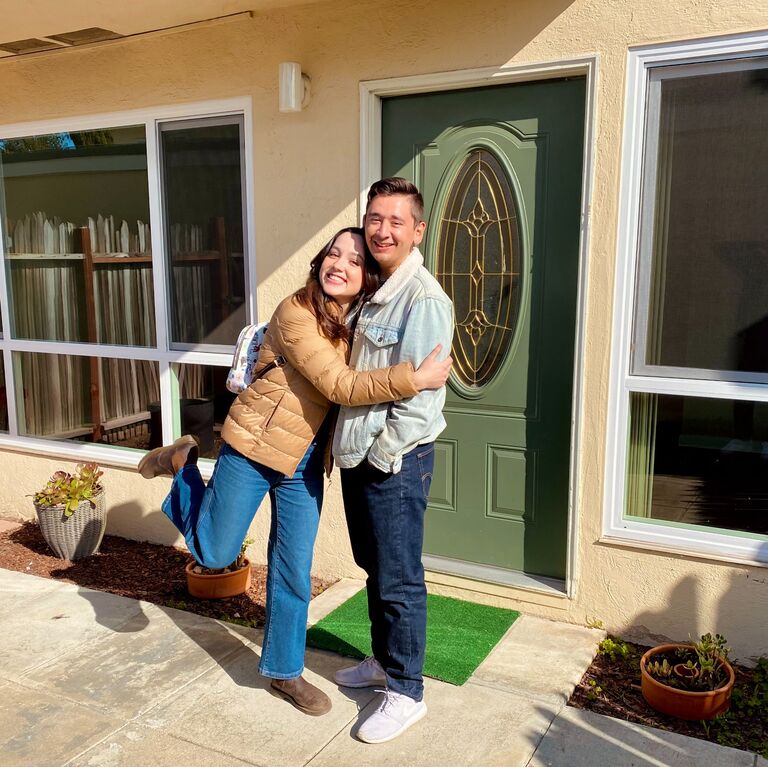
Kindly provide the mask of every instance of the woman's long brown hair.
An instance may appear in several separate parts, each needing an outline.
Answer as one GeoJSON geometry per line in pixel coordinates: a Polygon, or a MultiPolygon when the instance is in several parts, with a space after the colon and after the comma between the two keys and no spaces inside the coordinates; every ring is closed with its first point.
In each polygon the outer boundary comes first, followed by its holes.
{"type": "Polygon", "coordinates": [[[319,273],[323,262],[340,235],[347,232],[361,237],[364,247],[362,272],[363,276],[361,292],[346,314],[356,311],[360,303],[372,295],[380,286],[380,271],[365,242],[364,231],[358,227],[347,227],[338,231],[315,256],[310,263],[310,272],[305,286],[295,294],[296,300],[303,306],[311,311],[316,318],[321,332],[331,340],[349,339],[351,329],[344,321],[344,317],[337,302],[323,291],[319,281],[319,273]]]}

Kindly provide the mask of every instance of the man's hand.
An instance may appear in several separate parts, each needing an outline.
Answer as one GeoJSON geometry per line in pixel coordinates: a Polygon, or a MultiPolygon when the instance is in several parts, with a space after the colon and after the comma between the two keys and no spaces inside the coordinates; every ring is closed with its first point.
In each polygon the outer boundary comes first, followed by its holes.
{"type": "Polygon", "coordinates": [[[438,344],[423,361],[414,374],[414,381],[416,388],[420,391],[427,389],[438,389],[445,385],[451,369],[453,360],[450,356],[441,361],[438,358],[442,350],[442,344],[438,344]]]}

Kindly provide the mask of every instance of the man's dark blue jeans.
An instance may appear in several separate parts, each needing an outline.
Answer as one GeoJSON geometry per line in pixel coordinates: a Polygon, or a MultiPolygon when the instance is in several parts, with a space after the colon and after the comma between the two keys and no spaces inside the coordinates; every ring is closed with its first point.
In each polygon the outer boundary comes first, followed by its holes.
{"type": "Polygon", "coordinates": [[[401,472],[394,474],[385,473],[364,461],[354,468],[341,470],[343,497],[350,538],[355,561],[367,574],[367,592],[373,654],[386,671],[388,688],[419,701],[423,698],[423,668],[426,639],[426,591],[422,561],[424,519],[434,463],[434,443],[419,446],[403,456],[401,472]]]}

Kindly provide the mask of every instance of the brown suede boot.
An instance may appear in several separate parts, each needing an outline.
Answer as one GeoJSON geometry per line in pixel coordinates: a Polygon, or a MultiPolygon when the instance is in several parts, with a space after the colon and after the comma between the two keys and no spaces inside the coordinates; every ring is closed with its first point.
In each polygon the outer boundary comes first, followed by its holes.
{"type": "Polygon", "coordinates": [[[330,711],[332,704],[330,698],[318,688],[300,676],[292,679],[271,679],[271,688],[279,695],[287,700],[304,713],[316,716],[322,715],[330,711]]]}
{"type": "Polygon", "coordinates": [[[184,465],[197,462],[198,456],[197,440],[191,435],[185,435],[178,439],[171,445],[153,449],[142,458],[138,465],[138,471],[143,477],[148,479],[160,476],[174,476],[184,465]]]}

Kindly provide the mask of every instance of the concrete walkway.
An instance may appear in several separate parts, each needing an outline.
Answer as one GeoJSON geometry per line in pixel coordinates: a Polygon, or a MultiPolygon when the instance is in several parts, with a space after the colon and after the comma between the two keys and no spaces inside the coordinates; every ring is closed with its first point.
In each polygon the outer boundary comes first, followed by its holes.
{"type": "MultiPolygon", "coordinates": [[[[543,767],[716,764],[720,767],[768,767],[752,755],[564,708],[568,696],[589,662],[603,632],[522,616],[466,685],[459,687],[427,679],[428,717],[392,743],[370,746],[355,740],[356,723],[374,709],[380,696],[373,690],[349,691],[332,683],[334,671],[350,660],[322,651],[308,651],[306,676],[332,696],[334,710],[322,717],[307,717],[271,693],[257,671],[261,632],[154,605],[0,569],[0,634],[3,643],[0,670],[0,763],[5,767],[112,767],[118,765],[168,767],[188,763],[196,767],[297,766],[360,767],[364,765],[543,767]]],[[[342,581],[312,602],[311,619],[317,620],[362,586],[359,582],[342,581]]]]}

